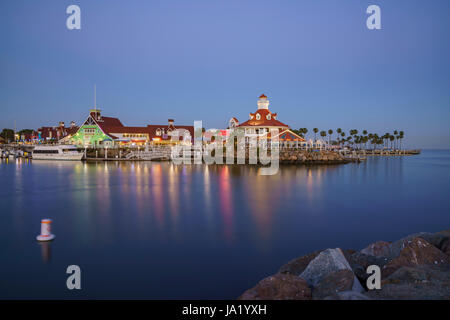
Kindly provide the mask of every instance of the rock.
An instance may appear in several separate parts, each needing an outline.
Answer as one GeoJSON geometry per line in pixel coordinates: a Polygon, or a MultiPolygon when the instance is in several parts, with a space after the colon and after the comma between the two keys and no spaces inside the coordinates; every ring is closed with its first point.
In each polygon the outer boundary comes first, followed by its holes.
{"type": "Polygon", "coordinates": [[[306,268],[311,261],[322,251],[320,250],[307,255],[294,259],[290,261],[286,264],[281,267],[278,272],[281,273],[291,274],[299,276],[306,268]]]}
{"type": "Polygon", "coordinates": [[[360,252],[356,252],[348,256],[346,254],[346,258],[350,265],[354,273],[358,279],[363,285],[365,289],[367,279],[370,275],[366,271],[368,266],[372,265],[376,265],[381,268],[388,263],[391,259],[384,257],[378,257],[371,255],[364,254],[360,252]]]}
{"type": "Polygon", "coordinates": [[[441,245],[440,250],[450,256],[450,238],[446,238],[448,239],[445,239],[441,245]]]}
{"type": "MultiPolygon", "coordinates": [[[[334,272],[341,270],[349,270],[353,272],[341,249],[338,248],[334,249],[327,249],[323,251],[309,263],[305,270],[299,275],[306,280],[309,285],[314,287],[318,285],[326,276],[334,272]]],[[[360,292],[364,290],[358,280],[354,275],[353,289],[360,292]]]]}
{"type": "Polygon", "coordinates": [[[366,295],[374,299],[404,299],[424,300],[429,299],[450,299],[450,269],[431,266],[417,266],[413,267],[403,267],[397,270],[386,279],[382,281],[380,290],[371,290],[366,293],[366,295]]]}
{"type": "Polygon", "coordinates": [[[372,300],[371,298],[366,295],[365,294],[354,291],[342,291],[344,292],[339,292],[330,296],[324,298],[324,300],[372,300]]]}
{"type": "Polygon", "coordinates": [[[335,294],[339,292],[352,290],[355,278],[355,276],[352,271],[347,269],[337,271],[333,272],[325,276],[317,286],[313,288],[312,295],[314,300],[324,299],[324,298],[335,294]]]}
{"type": "Polygon", "coordinates": [[[377,257],[386,257],[390,256],[391,249],[390,248],[391,246],[389,242],[382,241],[378,241],[367,246],[367,247],[360,251],[363,254],[369,255],[377,257]]]}
{"type": "Polygon", "coordinates": [[[442,235],[446,237],[450,237],[450,229],[446,230],[445,230],[437,233],[437,234],[442,235]]]}
{"type": "Polygon", "coordinates": [[[430,265],[440,267],[450,267],[450,257],[423,239],[421,238],[414,238],[414,239],[403,242],[403,247],[398,256],[385,265],[382,269],[383,278],[393,273],[398,269],[402,267],[411,267],[419,265],[430,265]]]}
{"type": "Polygon", "coordinates": [[[366,270],[368,266],[373,265],[377,265],[381,268],[390,261],[390,259],[386,257],[379,257],[371,255],[368,255],[360,252],[356,252],[346,258],[352,268],[353,268],[352,265],[359,265],[363,267],[366,270]]]}
{"type": "Polygon", "coordinates": [[[305,280],[295,275],[278,273],[262,280],[254,287],[244,292],[237,300],[311,300],[311,290],[305,280]]]}
{"type": "Polygon", "coordinates": [[[447,238],[445,235],[441,234],[435,234],[424,232],[419,232],[421,233],[416,233],[405,237],[391,244],[391,248],[390,257],[394,258],[398,257],[400,253],[405,246],[405,244],[410,242],[412,240],[419,237],[423,239],[437,248],[439,248],[442,241],[446,238],[447,238]]]}
{"type": "Polygon", "coordinates": [[[387,279],[383,280],[383,284],[387,284],[410,283],[417,283],[429,281],[429,277],[426,269],[422,266],[418,266],[414,268],[412,267],[403,267],[397,270],[388,277],[387,279]]]}

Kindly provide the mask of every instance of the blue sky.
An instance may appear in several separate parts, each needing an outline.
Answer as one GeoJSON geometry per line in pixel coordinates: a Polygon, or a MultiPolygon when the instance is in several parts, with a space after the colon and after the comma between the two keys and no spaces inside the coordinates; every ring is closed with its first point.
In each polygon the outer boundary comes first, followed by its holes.
{"type": "Polygon", "coordinates": [[[203,120],[205,128],[224,128],[233,115],[243,122],[255,111],[257,98],[262,92],[269,96],[272,111],[278,113],[278,118],[294,128],[357,129],[383,133],[396,129],[405,131],[407,145],[423,148],[450,148],[450,19],[450,0],[419,1],[409,0],[384,1],[345,0],[276,0],[270,1],[236,0],[168,0],[162,1],[74,0],[10,1],[0,1],[0,128],[13,127],[16,120],[18,128],[35,128],[45,125],[56,125],[59,120],[82,122],[93,103],[93,85],[97,84],[97,103],[105,115],[118,116],[126,126],[166,123],[168,118],[175,118],[175,124],[191,124],[195,120],[203,120]],[[371,4],[380,5],[382,14],[382,30],[371,31],[366,28],[366,8],[371,4]],[[82,30],[66,29],[66,8],[73,3],[81,6],[82,30]]]}

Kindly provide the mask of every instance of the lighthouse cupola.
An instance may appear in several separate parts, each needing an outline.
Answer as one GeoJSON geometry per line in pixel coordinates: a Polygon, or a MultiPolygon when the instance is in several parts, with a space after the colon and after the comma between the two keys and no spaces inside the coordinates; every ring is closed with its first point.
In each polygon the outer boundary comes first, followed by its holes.
{"type": "Polygon", "coordinates": [[[266,95],[262,94],[259,98],[257,103],[258,107],[258,110],[263,109],[264,109],[268,110],[269,102],[266,95]]]}

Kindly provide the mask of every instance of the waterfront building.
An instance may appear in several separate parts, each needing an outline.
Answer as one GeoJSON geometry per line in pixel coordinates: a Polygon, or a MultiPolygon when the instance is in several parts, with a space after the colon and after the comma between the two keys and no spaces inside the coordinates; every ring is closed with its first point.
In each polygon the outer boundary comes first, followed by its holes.
{"type": "Polygon", "coordinates": [[[311,139],[309,139],[307,143],[307,145],[309,148],[316,149],[324,149],[328,147],[329,147],[327,142],[324,140],[320,139],[316,139],[315,141],[311,139]]]}
{"type": "Polygon", "coordinates": [[[133,146],[156,145],[173,145],[178,144],[191,145],[194,134],[194,126],[175,126],[173,118],[168,120],[168,124],[162,125],[149,125],[142,127],[136,127],[124,126],[118,118],[105,116],[101,115],[101,110],[93,108],[85,121],[70,139],[71,143],[81,146],[88,147],[92,147],[103,146],[107,147],[116,146],[133,146]]]}
{"type": "Polygon", "coordinates": [[[38,129],[34,133],[24,137],[24,140],[34,142],[60,142],[64,139],[74,134],[78,129],[74,121],[71,122],[69,127],[66,127],[64,122],[60,120],[58,126],[50,127],[42,127],[38,129]]]}
{"type": "Polygon", "coordinates": [[[257,111],[249,114],[249,119],[241,124],[236,117],[231,118],[229,122],[229,130],[232,131],[237,128],[245,130],[244,131],[247,143],[251,136],[258,136],[259,139],[266,139],[270,144],[271,136],[271,130],[275,129],[277,131],[277,135],[281,147],[306,147],[306,140],[291,130],[289,126],[277,119],[277,113],[274,113],[269,110],[269,101],[266,95],[262,93],[257,102],[257,111]]]}

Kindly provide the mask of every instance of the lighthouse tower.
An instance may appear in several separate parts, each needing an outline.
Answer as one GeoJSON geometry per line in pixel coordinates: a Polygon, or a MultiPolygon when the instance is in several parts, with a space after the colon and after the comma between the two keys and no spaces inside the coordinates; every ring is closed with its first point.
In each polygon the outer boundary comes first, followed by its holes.
{"type": "Polygon", "coordinates": [[[268,110],[269,102],[266,95],[262,94],[259,98],[258,103],[257,101],[258,110],[264,109],[268,110]]]}

